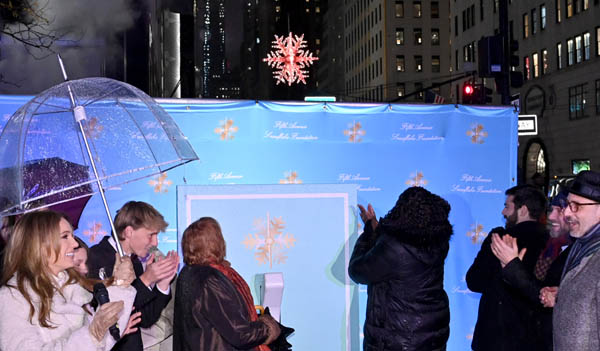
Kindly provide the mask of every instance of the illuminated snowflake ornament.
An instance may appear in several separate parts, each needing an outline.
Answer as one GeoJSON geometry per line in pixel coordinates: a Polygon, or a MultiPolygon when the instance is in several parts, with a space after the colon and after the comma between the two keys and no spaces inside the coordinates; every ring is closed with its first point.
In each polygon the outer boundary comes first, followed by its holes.
{"type": "Polygon", "coordinates": [[[287,37],[275,35],[275,41],[272,42],[272,47],[274,50],[267,54],[267,58],[262,59],[271,67],[275,69],[273,75],[278,84],[287,82],[288,86],[292,84],[301,82],[306,84],[305,80],[308,76],[308,70],[306,70],[314,61],[318,60],[318,57],[313,57],[312,53],[304,49],[307,47],[306,42],[303,38],[303,34],[300,36],[294,35],[290,32],[287,37]]]}

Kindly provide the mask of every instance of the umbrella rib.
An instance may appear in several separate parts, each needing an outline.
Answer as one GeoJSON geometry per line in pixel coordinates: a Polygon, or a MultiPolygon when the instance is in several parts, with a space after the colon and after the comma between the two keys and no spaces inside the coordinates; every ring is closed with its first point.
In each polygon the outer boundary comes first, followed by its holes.
{"type": "Polygon", "coordinates": [[[116,88],[94,99],[86,101],[86,102],[81,105],[84,106],[84,107],[92,104],[105,98],[105,97],[110,95],[114,92],[122,88],[120,87],[116,87],[116,88]]]}

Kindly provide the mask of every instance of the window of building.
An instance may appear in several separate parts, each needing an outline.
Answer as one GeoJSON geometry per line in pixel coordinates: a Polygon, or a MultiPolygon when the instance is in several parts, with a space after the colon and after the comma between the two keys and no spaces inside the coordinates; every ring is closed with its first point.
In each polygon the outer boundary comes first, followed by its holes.
{"type": "Polygon", "coordinates": [[[416,100],[423,100],[424,96],[423,88],[423,84],[421,83],[415,83],[415,91],[419,92],[416,95],[416,100]]]}
{"type": "Polygon", "coordinates": [[[542,49],[542,75],[544,75],[548,73],[549,65],[548,57],[548,53],[547,49],[542,49]]]}
{"type": "Polygon", "coordinates": [[[497,13],[499,9],[499,0],[494,0],[494,4],[493,11],[495,13],[497,13]]]}
{"type": "Polygon", "coordinates": [[[595,81],[595,95],[596,99],[595,104],[596,104],[595,108],[597,116],[598,115],[600,115],[600,79],[595,81]]]}
{"type": "Polygon", "coordinates": [[[568,39],[567,42],[567,66],[570,66],[574,64],[574,56],[575,52],[574,51],[574,40],[572,39],[568,39]]]}
{"type": "Polygon", "coordinates": [[[454,25],[455,32],[455,36],[458,36],[458,16],[455,16],[454,19],[455,27],[454,25]]]}
{"type": "Polygon", "coordinates": [[[556,47],[557,65],[557,69],[559,70],[563,68],[562,61],[562,44],[560,43],[558,43],[556,47]]]}
{"type": "Polygon", "coordinates": [[[396,45],[404,45],[404,29],[402,28],[396,28],[396,45]]]}
{"type": "Polygon", "coordinates": [[[418,72],[422,72],[423,70],[423,61],[422,56],[418,55],[416,55],[415,57],[414,55],[415,65],[415,71],[418,72]]]}
{"type": "Polygon", "coordinates": [[[591,53],[590,44],[591,46],[590,38],[590,34],[589,32],[583,34],[583,38],[584,52],[583,51],[584,56],[584,60],[586,60],[586,61],[590,59],[591,53]]]}
{"type": "Polygon", "coordinates": [[[440,71],[440,56],[432,56],[432,72],[435,73],[439,73],[440,71]]]}
{"type": "Polygon", "coordinates": [[[583,0],[583,9],[584,11],[589,9],[589,0],[583,0]]]}
{"type": "Polygon", "coordinates": [[[404,55],[397,55],[396,57],[396,61],[397,71],[400,72],[405,72],[405,60],[404,55]]]}
{"type": "Polygon", "coordinates": [[[597,27],[596,30],[596,49],[597,47],[596,54],[598,56],[600,56],[600,27],[597,27]]]}
{"type": "Polygon", "coordinates": [[[417,18],[421,18],[422,16],[422,6],[421,1],[413,1],[413,17],[417,18]]]}
{"type": "Polygon", "coordinates": [[[566,3],[567,3],[566,16],[568,18],[572,17],[574,13],[574,0],[567,0],[566,3]]]}
{"type": "Polygon", "coordinates": [[[532,9],[531,12],[532,28],[532,35],[536,34],[537,32],[537,13],[536,9],[532,9]]]}
{"type": "Polygon", "coordinates": [[[475,5],[471,5],[470,8],[470,21],[471,27],[475,25],[475,5]]]}
{"type": "Polygon", "coordinates": [[[530,60],[528,56],[525,56],[524,59],[524,76],[525,80],[529,80],[531,79],[530,60]]]}
{"type": "Polygon", "coordinates": [[[538,78],[539,76],[539,57],[538,53],[533,53],[532,57],[533,69],[533,76],[534,78],[538,78]]]}
{"type": "Polygon", "coordinates": [[[528,38],[529,34],[529,16],[526,12],[526,14],[523,14],[523,38],[528,38]]]}
{"type": "Polygon", "coordinates": [[[540,7],[540,20],[541,30],[543,30],[546,28],[547,24],[547,19],[546,8],[545,4],[542,4],[540,7]]]}
{"type": "Polygon", "coordinates": [[[466,11],[463,10],[462,13],[462,30],[463,32],[466,31],[467,27],[467,18],[466,11]]]}
{"type": "MultiPolygon", "coordinates": [[[[402,1],[396,0],[395,5],[395,17],[398,18],[403,18],[404,16],[404,1],[402,1]]],[[[561,0],[557,0],[559,1],[561,0]]]]}
{"type": "Polygon", "coordinates": [[[480,14],[480,21],[483,22],[484,20],[484,9],[483,0],[479,0],[480,14]]]}
{"type": "Polygon", "coordinates": [[[574,0],[575,6],[575,14],[580,13],[582,10],[582,1],[584,0],[574,0]]]}
{"type": "Polygon", "coordinates": [[[569,89],[569,119],[577,119],[585,117],[585,107],[586,101],[585,96],[586,84],[582,84],[577,86],[571,87],[569,89]]]}
{"type": "Polygon", "coordinates": [[[431,18],[439,18],[439,2],[437,1],[432,1],[431,4],[431,18]]]}
{"type": "Polygon", "coordinates": [[[405,96],[405,84],[403,83],[396,83],[396,87],[397,95],[398,97],[402,97],[405,96]]]}
{"type": "Polygon", "coordinates": [[[557,23],[561,23],[561,14],[562,16],[561,9],[561,4],[563,0],[555,0],[556,17],[556,21],[557,23]]]}
{"type": "Polygon", "coordinates": [[[582,36],[580,35],[576,37],[575,36],[575,41],[576,59],[576,63],[581,63],[583,58],[582,45],[582,36]]]}
{"type": "Polygon", "coordinates": [[[431,31],[431,45],[434,46],[438,46],[440,43],[440,33],[439,29],[435,28],[432,28],[431,31]]]}
{"type": "Polygon", "coordinates": [[[422,29],[420,28],[415,28],[413,29],[414,35],[414,44],[417,45],[422,45],[423,41],[422,34],[422,29]]]}
{"type": "Polygon", "coordinates": [[[458,71],[459,69],[459,61],[458,50],[455,50],[455,70],[458,71]]]}

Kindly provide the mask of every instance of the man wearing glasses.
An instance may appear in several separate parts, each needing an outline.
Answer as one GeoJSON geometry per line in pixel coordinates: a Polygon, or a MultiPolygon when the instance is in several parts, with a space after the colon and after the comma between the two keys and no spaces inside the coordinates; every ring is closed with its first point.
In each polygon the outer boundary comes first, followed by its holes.
{"type": "Polygon", "coordinates": [[[571,236],[576,240],[572,247],[566,262],[557,296],[553,314],[554,350],[559,351],[595,351],[600,350],[600,252],[600,173],[589,171],[582,171],[576,177],[569,191],[568,199],[568,205],[564,212],[565,218],[569,226],[571,236]]]}

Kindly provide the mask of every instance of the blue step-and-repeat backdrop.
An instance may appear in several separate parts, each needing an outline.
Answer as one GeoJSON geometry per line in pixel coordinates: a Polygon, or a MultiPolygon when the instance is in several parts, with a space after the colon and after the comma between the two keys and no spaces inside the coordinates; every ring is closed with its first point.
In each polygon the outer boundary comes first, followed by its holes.
{"type": "MultiPolygon", "coordinates": [[[[422,186],[448,200],[452,207],[450,218],[454,231],[446,264],[445,285],[451,303],[451,334],[447,350],[469,350],[477,313],[479,295],[467,290],[465,275],[489,229],[503,224],[501,213],[505,189],[515,184],[517,158],[517,114],[512,108],[429,105],[288,103],[244,101],[191,101],[161,100],[160,104],[172,116],[201,159],[150,179],[144,179],[106,192],[112,213],[129,200],[147,201],[156,207],[170,223],[167,231],[159,236],[159,248],[164,252],[178,249],[177,236],[186,228],[178,228],[177,186],[241,185],[338,184],[355,186],[357,204],[372,203],[378,216],[383,216],[394,204],[399,194],[409,186],[422,186]]],[[[311,262],[335,262],[342,247],[326,251],[328,236],[316,237],[308,233],[290,233],[284,260],[267,261],[254,251],[245,249],[254,258],[227,256],[234,267],[238,268],[253,288],[254,274],[283,271],[286,266],[311,266],[311,262]]],[[[110,231],[99,196],[95,195],[84,210],[76,234],[93,245],[110,231]]],[[[23,96],[0,96],[0,125],[4,125],[12,113],[30,99],[23,96]]],[[[232,246],[243,246],[246,240],[262,240],[257,232],[225,233],[229,253],[245,251],[232,246]]],[[[356,349],[361,342],[360,335],[350,341],[340,325],[322,325],[341,339],[335,345],[340,350],[356,349]]],[[[319,349],[319,340],[297,332],[290,340],[302,349],[319,349]]],[[[359,322],[362,329],[367,288],[349,283],[358,300],[359,322]]],[[[298,293],[284,290],[282,321],[298,319],[285,315],[285,304],[295,304],[289,297],[302,298],[298,293]]],[[[303,319],[319,325],[324,310],[306,310],[303,319]]],[[[230,216],[243,218],[244,206],[231,206],[230,216]]],[[[309,284],[295,289],[319,289],[309,284]]],[[[221,223],[230,219],[217,218],[221,223]]],[[[332,266],[321,269],[340,269],[332,266]]],[[[312,218],[305,218],[308,225],[312,218]]]]}

